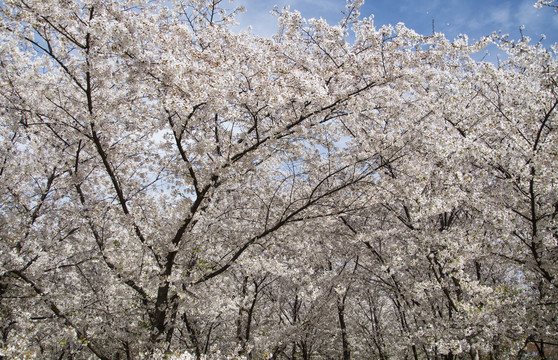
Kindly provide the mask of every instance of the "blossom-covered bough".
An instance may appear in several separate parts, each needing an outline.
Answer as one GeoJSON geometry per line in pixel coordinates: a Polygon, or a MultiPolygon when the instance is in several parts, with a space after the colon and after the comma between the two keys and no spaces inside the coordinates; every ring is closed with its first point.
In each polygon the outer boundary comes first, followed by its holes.
{"type": "Polygon", "coordinates": [[[558,343],[557,234],[558,194],[556,116],[558,106],[556,53],[523,39],[517,43],[491,37],[470,45],[464,37],[451,42],[439,34],[422,36],[402,25],[376,27],[371,19],[359,19],[360,1],[349,2],[345,18],[336,26],[286,10],[278,12],[280,31],[272,40],[230,30],[236,11],[224,10],[220,0],[130,1],[4,0],[0,5],[0,261],[0,358],[188,358],[244,356],[255,359],[365,358],[466,359],[521,357],[534,348],[543,356],[558,343]],[[470,56],[492,41],[508,54],[498,65],[473,61],[470,56]],[[345,40],[350,30],[356,35],[353,43],[345,40]]]}

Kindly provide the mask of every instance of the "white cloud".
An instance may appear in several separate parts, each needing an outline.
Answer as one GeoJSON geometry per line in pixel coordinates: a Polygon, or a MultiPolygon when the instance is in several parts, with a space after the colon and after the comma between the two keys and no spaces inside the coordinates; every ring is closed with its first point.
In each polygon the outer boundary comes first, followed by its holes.
{"type": "Polygon", "coordinates": [[[271,2],[252,0],[237,0],[234,4],[243,6],[246,8],[246,12],[237,16],[237,21],[241,30],[244,30],[251,26],[255,34],[262,36],[270,37],[277,32],[277,18],[270,13],[274,6],[275,2],[280,9],[285,6],[286,1],[281,1],[271,2]]]}
{"type": "Polygon", "coordinates": [[[234,4],[244,6],[247,12],[238,16],[237,20],[240,24],[240,29],[245,29],[251,25],[255,34],[263,36],[271,36],[277,32],[277,18],[270,14],[270,11],[276,6],[280,9],[288,5],[291,10],[297,10],[301,12],[304,17],[309,18],[313,17],[317,18],[321,17],[326,18],[330,21],[335,21],[341,18],[341,13],[345,8],[346,0],[272,0],[268,1],[264,0],[236,0],[234,4]]]}
{"type": "Polygon", "coordinates": [[[501,26],[506,27],[513,25],[513,22],[511,14],[511,7],[509,3],[505,3],[495,8],[491,9],[487,15],[487,19],[486,20],[487,24],[493,23],[501,26]]]}
{"type": "Polygon", "coordinates": [[[524,0],[519,6],[516,16],[517,21],[522,25],[524,25],[527,27],[536,26],[543,13],[540,9],[534,8],[532,0],[524,0]]]}
{"type": "Polygon", "coordinates": [[[533,6],[534,2],[533,0],[523,0],[518,9],[516,16],[516,22],[520,25],[525,25],[526,33],[527,35],[531,36],[533,41],[538,41],[543,34],[549,36],[549,42],[557,42],[556,34],[558,34],[558,17],[554,11],[546,8],[538,9],[533,6]]]}
{"type": "Polygon", "coordinates": [[[340,1],[330,0],[300,0],[298,1],[293,1],[294,5],[293,4],[292,8],[296,8],[296,4],[305,5],[309,5],[315,8],[318,8],[322,10],[331,11],[335,11],[340,12],[338,11],[344,10],[344,3],[340,1]]]}
{"type": "MultiPolygon", "coordinates": [[[[533,7],[535,0],[505,0],[496,5],[492,1],[478,2],[467,2],[460,0],[399,0],[388,5],[388,0],[366,0],[362,15],[383,11],[384,21],[391,22],[401,21],[417,27],[424,25],[421,31],[429,33],[431,20],[435,20],[436,31],[444,32],[450,37],[454,37],[461,33],[467,33],[471,39],[476,39],[502,29],[502,33],[509,33],[512,38],[519,38],[519,26],[525,25],[526,29],[524,33],[531,36],[537,42],[542,32],[549,36],[548,43],[557,41],[558,27],[558,17],[555,12],[550,9],[537,9],[533,7]],[[401,14],[397,19],[391,19],[389,10],[391,5],[394,13],[401,14]]],[[[276,4],[280,8],[289,5],[292,10],[297,9],[306,17],[325,17],[331,24],[342,18],[340,13],[346,4],[346,0],[235,0],[234,5],[244,5],[248,12],[239,16],[237,20],[241,23],[239,29],[245,29],[252,24],[254,34],[271,37],[277,30],[277,19],[269,13],[276,4]]]]}

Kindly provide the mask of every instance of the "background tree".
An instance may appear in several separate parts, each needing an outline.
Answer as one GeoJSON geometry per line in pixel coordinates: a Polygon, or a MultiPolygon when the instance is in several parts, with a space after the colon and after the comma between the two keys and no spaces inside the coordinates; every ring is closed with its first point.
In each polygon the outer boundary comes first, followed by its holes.
{"type": "Polygon", "coordinates": [[[196,358],[214,352],[257,358],[468,358],[520,356],[527,343],[536,343],[544,357],[544,347],[558,343],[556,330],[556,132],[556,55],[543,47],[494,39],[509,56],[497,66],[473,61],[470,56],[492,40],[469,45],[465,37],[449,43],[442,35],[422,36],[401,25],[376,28],[370,19],[358,20],[359,1],[349,3],[345,19],[335,26],[285,10],[279,13],[280,31],[273,40],[230,31],[236,12],[223,9],[219,0],[159,2],[117,1],[7,1],[1,4],[0,91],[1,110],[0,209],[2,357],[129,359],[187,352],[196,358]],[[350,28],[357,38],[351,44],[345,40],[350,28]]]}

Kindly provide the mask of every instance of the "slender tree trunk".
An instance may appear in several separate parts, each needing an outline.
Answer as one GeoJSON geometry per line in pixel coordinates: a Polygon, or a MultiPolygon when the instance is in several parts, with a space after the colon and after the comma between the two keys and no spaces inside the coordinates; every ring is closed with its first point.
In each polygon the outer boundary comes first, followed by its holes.
{"type": "Polygon", "coordinates": [[[345,306],[346,292],[341,299],[338,297],[337,305],[338,309],[339,323],[341,332],[343,355],[342,360],[350,360],[350,350],[349,343],[347,337],[347,331],[344,314],[345,306]]]}

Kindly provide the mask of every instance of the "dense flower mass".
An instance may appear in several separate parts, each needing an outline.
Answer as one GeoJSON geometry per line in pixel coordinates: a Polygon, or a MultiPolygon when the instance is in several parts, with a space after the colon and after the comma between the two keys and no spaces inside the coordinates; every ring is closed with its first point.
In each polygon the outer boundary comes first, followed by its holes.
{"type": "Polygon", "coordinates": [[[371,19],[359,19],[360,1],[349,2],[344,20],[336,26],[286,10],[278,12],[280,30],[272,40],[230,30],[236,11],[223,10],[221,0],[2,0],[0,12],[0,359],[25,358],[66,359],[235,359],[461,359],[528,358],[533,351],[543,355],[558,345],[558,136],[558,71],[556,53],[526,39],[515,42],[493,36],[469,45],[466,36],[451,42],[441,34],[422,36],[402,25],[376,27],[371,19]],[[493,42],[506,54],[498,64],[474,61],[470,56],[493,42]]]}

